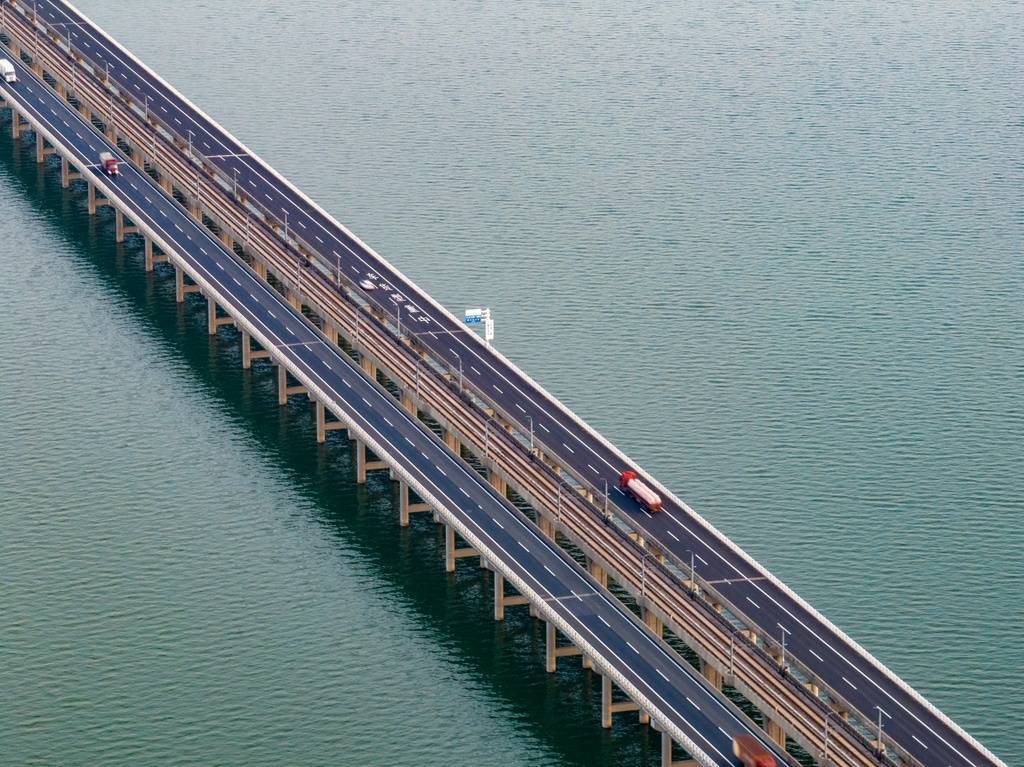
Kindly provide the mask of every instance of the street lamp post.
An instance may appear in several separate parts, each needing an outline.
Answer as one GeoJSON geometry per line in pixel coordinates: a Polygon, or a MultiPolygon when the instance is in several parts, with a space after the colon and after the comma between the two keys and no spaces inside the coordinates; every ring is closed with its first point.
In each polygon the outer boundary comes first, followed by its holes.
{"type": "Polygon", "coordinates": [[[888,713],[884,711],[881,707],[876,705],[875,707],[878,711],[877,730],[877,753],[880,759],[884,752],[884,748],[882,738],[882,731],[883,727],[882,718],[883,714],[889,717],[888,713]]]}
{"type": "Polygon", "coordinates": [[[645,551],[642,556],[641,563],[642,570],[641,573],[641,598],[645,595],[646,562],[647,557],[647,553],[645,551]]]}
{"type": "Polygon", "coordinates": [[[830,707],[826,714],[824,722],[824,738],[822,760],[822,764],[827,767],[829,760],[829,719],[834,712],[830,707]]]}
{"type": "Polygon", "coordinates": [[[526,415],[529,422],[529,431],[530,447],[531,453],[534,449],[534,431],[533,420],[532,416],[526,415]]]}

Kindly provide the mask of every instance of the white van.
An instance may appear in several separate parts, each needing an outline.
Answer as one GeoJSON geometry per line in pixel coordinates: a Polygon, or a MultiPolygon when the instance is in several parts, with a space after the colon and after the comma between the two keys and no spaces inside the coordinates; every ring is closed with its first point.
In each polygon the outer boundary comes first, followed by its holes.
{"type": "Polygon", "coordinates": [[[8,59],[0,59],[0,74],[6,82],[11,83],[17,82],[17,74],[14,66],[8,59]]]}

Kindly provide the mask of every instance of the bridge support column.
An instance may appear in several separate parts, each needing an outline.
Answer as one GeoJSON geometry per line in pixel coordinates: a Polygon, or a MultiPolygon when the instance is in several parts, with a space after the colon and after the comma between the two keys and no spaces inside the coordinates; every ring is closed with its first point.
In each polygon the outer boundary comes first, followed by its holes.
{"type": "Polygon", "coordinates": [[[202,291],[199,285],[185,282],[185,274],[183,270],[177,266],[175,267],[176,287],[176,301],[180,303],[184,302],[185,296],[189,293],[194,293],[202,291]]]}
{"type": "Polygon", "coordinates": [[[368,471],[387,469],[388,467],[386,463],[380,460],[370,461],[367,460],[367,449],[365,443],[357,439],[355,441],[356,447],[357,467],[357,483],[364,484],[366,481],[368,471]]]}
{"type": "Polygon", "coordinates": [[[327,411],[323,402],[317,401],[316,406],[317,432],[317,442],[323,444],[326,440],[326,433],[333,430],[346,429],[348,425],[342,420],[327,420],[327,411]]]}
{"type": "Polygon", "coordinates": [[[124,215],[119,209],[115,209],[116,237],[116,241],[120,243],[124,241],[127,234],[138,234],[139,230],[137,226],[133,225],[126,225],[124,215]]]}
{"type": "Polygon", "coordinates": [[[62,188],[69,188],[71,181],[82,178],[81,172],[72,171],[72,165],[67,159],[62,157],[62,180],[61,178],[62,188]]]}
{"type": "Polygon", "coordinates": [[[507,497],[507,482],[502,477],[492,470],[488,470],[488,479],[493,488],[503,497],[507,497]]]}
{"type": "Polygon", "coordinates": [[[170,177],[164,173],[160,173],[158,177],[158,185],[169,195],[173,195],[173,185],[170,177]]]}
{"type": "Polygon", "coordinates": [[[412,396],[408,394],[403,390],[401,398],[402,407],[414,417],[418,415],[418,409],[412,396]]]}
{"type": "Polygon", "coordinates": [[[661,737],[661,767],[700,767],[698,761],[690,759],[679,761],[675,761],[673,755],[673,750],[674,742],[670,735],[666,732],[662,730],[661,737]]]}
{"type": "Polygon", "coordinates": [[[542,534],[551,540],[555,540],[555,522],[549,517],[539,514],[538,515],[538,524],[542,534]]]}
{"type": "Polygon", "coordinates": [[[546,626],[546,671],[553,674],[557,668],[557,658],[562,657],[575,656],[583,654],[581,650],[573,645],[560,647],[557,644],[557,629],[553,623],[547,621],[546,626]]]}
{"type": "Polygon", "coordinates": [[[377,378],[377,367],[369,358],[364,355],[361,355],[360,366],[367,376],[374,380],[377,378]]]}
{"type": "Polygon", "coordinates": [[[23,132],[32,131],[31,126],[27,121],[23,119],[20,113],[12,107],[12,138],[16,140],[20,138],[23,132]]]}
{"type": "Polygon", "coordinates": [[[298,295],[290,289],[286,289],[286,300],[295,310],[301,311],[302,303],[298,295]]]}
{"type": "Polygon", "coordinates": [[[606,571],[598,564],[592,560],[588,559],[587,562],[590,575],[597,580],[602,587],[607,588],[608,586],[608,576],[606,571]]]}
{"type": "Polygon", "coordinates": [[[250,369],[253,360],[270,358],[270,352],[266,350],[252,348],[252,339],[248,332],[243,330],[242,333],[242,363],[243,369],[250,369]]]}
{"type": "Polygon", "coordinates": [[[154,254],[154,244],[152,240],[145,236],[145,271],[152,272],[156,263],[168,262],[168,257],[161,253],[154,254]]]}
{"type": "Polygon", "coordinates": [[[654,634],[660,638],[663,638],[663,630],[664,628],[662,620],[652,611],[646,608],[642,609],[643,620],[645,624],[654,634]]]}
{"type": "Polygon", "coordinates": [[[456,542],[455,529],[451,526],[445,525],[445,568],[446,572],[454,572],[456,559],[461,558],[475,556],[479,556],[479,552],[475,549],[471,547],[457,547],[456,542]]]}
{"type": "Polygon", "coordinates": [[[267,268],[265,263],[261,260],[254,260],[252,265],[253,269],[256,273],[261,279],[266,280],[267,278],[267,268]]]}
{"type": "Polygon", "coordinates": [[[305,386],[300,384],[292,385],[288,385],[288,372],[284,364],[278,365],[278,400],[280,405],[286,405],[290,395],[295,394],[308,394],[307,390],[305,386]]]}
{"type": "Polygon", "coordinates": [[[231,316],[218,317],[218,306],[215,300],[211,297],[207,297],[208,327],[208,333],[215,336],[219,327],[223,325],[234,325],[234,320],[231,316]]]}
{"type": "Polygon", "coordinates": [[[770,739],[784,749],[786,745],[786,735],[781,725],[775,720],[769,717],[767,713],[762,712],[764,717],[765,725],[765,729],[770,739]]]}
{"type": "Polygon", "coordinates": [[[526,596],[520,595],[505,595],[505,579],[501,573],[494,571],[494,620],[499,621],[504,619],[504,612],[506,607],[521,605],[530,604],[529,600],[526,596]]]}
{"type": "Polygon", "coordinates": [[[414,513],[419,513],[432,511],[429,504],[422,502],[412,503],[410,497],[412,492],[408,485],[404,482],[400,481],[400,526],[405,527],[409,526],[410,515],[414,513]]]}
{"type": "Polygon", "coordinates": [[[324,324],[323,331],[329,342],[337,346],[338,344],[339,333],[336,327],[328,321],[324,320],[324,324]]]}
{"type": "Polygon", "coordinates": [[[445,444],[451,451],[457,455],[461,455],[461,445],[459,439],[451,432],[447,430],[443,430],[442,433],[443,440],[445,444]]]}
{"type": "Polygon", "coordinates": [[[701,659],[700,664],[702,674],[712,687],[721,690],[723,685],[723,674],[715,667],[701,659]]]}
{"type": "Polygon", "coordinates": [[[639,716],[640,723],[645,724],[649,722],[649,717],[645,712],[641,711],[636,703],[628,701],[613,702],[613,683],[609,676],[602,674],[602,727],[609,730],[612,726],[612,717],[615,713],[635,711],[640,711],[639,716]]]}
{"type": "Polygon", "coordinates": [[[47,146],[47,142],[43,136],[37,133],[36,148],[36,158],[38,164],[43,164],[48,156],[56,153],[57,150],[51,146],[47,146]]]}

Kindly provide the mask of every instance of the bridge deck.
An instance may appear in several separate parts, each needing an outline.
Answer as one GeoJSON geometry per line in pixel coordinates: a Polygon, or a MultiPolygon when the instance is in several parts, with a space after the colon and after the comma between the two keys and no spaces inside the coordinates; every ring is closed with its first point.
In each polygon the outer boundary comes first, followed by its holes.
{"type": "MultiPolygon", "coordinates": [[[[254,203],[279,219],[287,219],[290,233],[323,262],[358,279],[369,278],[382,287],[366,293],[365,298],[393,318],[401,310],[403,324],[416,324],[417,338],[439,358],[460,369],[468,382],[485,394],[506,417],[526,429],[531,422],[538,444],[600,492],[606,483],[613,488],[621,470],[636,465],[515,366],[462,327],[457,320],[408,279],[274,171],[255,154],[145,66],[68,3],[57,0],[39,0],[34,4],[42,21],[66,25],[76,47],[86,52],[101,72],[108,64],[112,80],[139,99],[148,99],[149,107],[183,137],[190,134],[194,147],[227,178],[235,178],[254,203]]],[[[712,581],[724,599],[743,610],[746,618],[771,638],[786,629],[786,649],[871,721],[880,707],[888,714],[884,731],[922,764],[1002,764],[995,757],[686,505],[655,481],[665,501],[664,513],[651,516],[615,489],[610,502],[644,535],[679,561],[688,562],[692,550],[702,579],[712,581]]]]}
{"type": "MultiPolygon", "coordinates": [[[[707,764],[734,765],[730,741],[735,734],[750,733],[763,739],[706,685],[697,673],[645,629],[637,618],[611,597],[558,546],[542,535],[511,503],[449,451],[436,436],[402,408],[392,395],[367,377],[310,322],[195,220],[151,179],[124,160],[119,177],[107,177],[94,164],[101,151],[120,152],[15,58],[19,83],[0,83],[0,93],[79,168],[85,178],[118,204],[146,236],[150,236],[201,285],[205,294],[230,314],[337,415],[347,423],[419,493],[456,524],[461,534],[512,582],[539,604],[541,613],[575,641],[627,690],[636,690],[650,712],[684,744],[694,743],[696,752],[707,764]]],[[[767,742],[784,762],[784,754],[767,742]]]]}

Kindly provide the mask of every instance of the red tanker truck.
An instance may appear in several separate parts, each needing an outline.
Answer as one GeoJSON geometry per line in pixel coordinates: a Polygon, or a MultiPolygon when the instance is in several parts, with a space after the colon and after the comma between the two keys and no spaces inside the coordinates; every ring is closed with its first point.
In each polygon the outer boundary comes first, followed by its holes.
{"type": "Polygon", "coordinates": [[[739,758],[744,767],[778,767],[776,761],[773,756],[757,739],[750,735],[736,735],[733,740],[733,747],[734,755],[739,758]]]}
{"type": "Polygon", "coordinates": [[[619,487],[652,513],[660,512],[662,508],[662,501],[660,496],[638,478],[636,472],[631,470],[622,471],[619,482],[619,487]]]}
{"type": "Polygon", "coordinates": [[[105,174],[109,176],[116,176],[120,173],[117,160],[110,152],[103,152],[99,154],[100,165],[105,174]]]}

